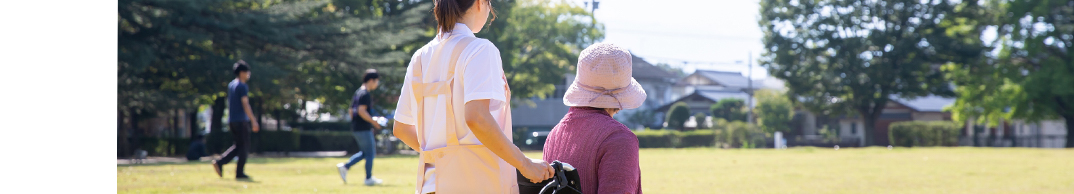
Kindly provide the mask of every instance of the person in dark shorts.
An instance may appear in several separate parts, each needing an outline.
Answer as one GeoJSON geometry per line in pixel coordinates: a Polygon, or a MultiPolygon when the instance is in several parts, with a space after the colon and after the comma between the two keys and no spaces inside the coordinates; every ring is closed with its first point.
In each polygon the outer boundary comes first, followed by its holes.
{"type": "Polygon", "coordinates": [[[346,176],[349,168],[364,159],[366,160],[365,167],[365,184],[370,186],[380,184],[382,184],[383,181],[372,176],[373,161],[376,153],[375,145],[374,132],[372,129],[381,130],[382,126],[371,118],[372,97],[369,92],[375,90],[379,84],[379,74],[373,69],[369,69],[364,76],[362,85],[356,92],[352,100],[352,104],[349,110],[351,118],[351,129],[356,141],[359,145],[359,152],[355,153],[346,163],[340,163],[336,165],[343,180],[346,184],[346,176]]]}
{"type": "Polygon", "coordinates": [[[233,158],[238,157],[236,172],[236,179],[250,179],[250,177],[244,173],[244,168],[247,158],[250,145],[250,131],[255,132],[259,132],[259,126],[255,118],[249,103],[247,82],[250,78],[250,67],[242,59],[234,64],[233,71],[237,78],[228,84],[228,96],[227,94],[229,128],[233,135],[234,145],[224,152],[222,157],[218,160],[215,160],[211,163],[218,176],[222,177],[221,166],[230,162],[233,158]]]}

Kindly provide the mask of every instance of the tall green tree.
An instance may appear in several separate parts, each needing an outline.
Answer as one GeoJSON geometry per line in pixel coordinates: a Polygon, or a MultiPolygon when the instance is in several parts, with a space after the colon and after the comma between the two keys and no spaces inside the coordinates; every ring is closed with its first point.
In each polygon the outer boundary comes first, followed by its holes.
{"type": "MultiPolygon", "coordinates": [[[[972,118],[979,122],[989,121],[988,125],[995,126],[1002,119],[1024,119],[1031,122],[1049,119],[1062,119],[1066,121],[1067,134],[1074,134],[1074,18],[1074,3],[1066,1],[1023,0],[1025,1],[1001,1],[990,3],[992,9],[986,9],[989,17],[979,17],[991,22],[981,26],[995,25],[999,36],[994,44],[1001,49],[998,55],[971,67],[951,65],[944,68],[953,73],[952,78],[957,81],[960,97],[953,108],[956,119],[964,120],[972,118]]],[[[1065,147],[1074,147],[1074,135],[1067,135],[1065,147]]]]}
{"type": "Polygon", "coordinates": [[[284,103],[315,97],[323,91],[302,92],[317,74],[295,74],[310,65],[322,65],[338,72],[356,72],[376,64],[396,62],[408,57],[406,53],[396,50],[393,46],[413,40],[422,34],[421,29],[416,27],[421,20],[422,10],[416,9],[394,16],[361,17],[341,11],[328,1],[288,0],[284,1],[222,0],[198,0],[178,1],[156,0],[120,0],[119,4],[118,23],[119,111],[128,112],[132,124],[137,123],[138,113],[165,110],[162,105],[177,104],[179,108],[192,110],[200,104],[213,104],[213,129],[219,129],[223,106],[226,84],[234,78],[230,70],[235,60],[244,59],[252,65],[251,97],[259,118],[265,109],[280,109],[284,103]]]}
{"type": "Polygon", "coordinates": [[[980,55],[979,51],[964,53],[955,52],[973,44],[951,37],[946,33],[954,27],[941,24],[957,18],[948,16],[959,14],[955,7],[978,3],[973,1],[930,0],[926,1],[908,0],[877,1],[873,0],[820,0],[812,1],[790,0],[761,0],[759,24],[764,33],[765,52],[760,60],[773,76],[784,80],[793,99],[812,111],[824,114],[839,114],[853,112],[862,116],[865,124],[866,145],[875,145],[877,141],[876,121],[891,98],[911,98],[929,95],[954,96],[953,92],[939,68],[942,64],[958,60],[969,55],[980,55]]]}

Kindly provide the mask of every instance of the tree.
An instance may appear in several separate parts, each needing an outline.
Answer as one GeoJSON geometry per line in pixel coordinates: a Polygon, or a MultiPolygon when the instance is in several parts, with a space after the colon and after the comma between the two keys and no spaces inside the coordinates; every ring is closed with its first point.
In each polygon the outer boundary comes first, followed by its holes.
{"type": "Polygon", "coordinates": [[[677,102],[670,107],[665,120],[667,123],[667,127],[673,129],[684,130],[684,124],[690,117],[690,111],[688,105],[684,102],[677,102]]]}
{"type": "Polygon", "coordinates": [[[724,119],[728,121],[747,121],[747,114],[745,108],[745,103],[742,99],[732,98],[727,99],[722,99],[715,104],[710,107],[710,111],[714,118],[720,118],[724,119]]]}
{"type": "Polygon", "coordinates": [[[693,117],[696,123],[696,129],[707,129],[711,126],[706,125],[706,119],[707,115],[706,114],[702,112],[695,113],[693,117]]]}
{"type": "MultiPolygon", "coordinates": [[[[999,38],[992,44],[1001,49],[998,56],[990,57],[970,66],[953,64],[945,66],[945,70],[952,72],[952,78],[958,86],[959,98],[951,109],[956,120],[964,121],[972,118],[978,122],[993,126],[997,125],[1001,119],[1024,119],[1031,122],[1049,119],[1061,118],[1066,121],[1067,134],[1074,134],[1074,35],[1074,19],[1074,5],[1067,1],[1050,1],[1029,0],[993,2],[990,7],[980,8],[983,12],[978,17],[982,22],[973,24],[977,28],[985,28],[991,25],[997,26],[999,38]]],[[[1074,135],[1067,135],[1066,147],[1074,147],[1074,135]]]]}
{"type": "Polygon", "coordinates": [[[756,109],[760,126],[764,131],[770,133],[778,131],[785,134],[790,132],[790,127],[793,116],[793,108],[792,104],[788,98],[776,91],[770,90],[758,90],[756,96],[758,99],[758,103],[756,109]]]}
{"type": "Polygon", "coordinates": [[[981,54],[971,42],[953,38],[947,34],[949,30],[958,30],[956,26],[944,25],[945,22],[960,23],[958,17],[947,17],[960,14],[955,8],[978,4],[976,1],[965,1],[931,0],[927,1],[907,0],[880,1],[870,0],[839,1],[835,0],[802,1],[792,0],[763,0],[759,23],[765,35],[763,39],[766,50],[760,62],[774,76],[784,80],[793,99],[809,110],[822,114],[843,114],[851,110],[862,116],[865,126],[866,145],[875,145],[878,134],[875,130],[876,122],[886,105],[893,98],[914,98],[928,95],[953,96],[952,89],[940,70],[940,65],[981,54]]]}
{"type": "Polygon", "coordinates": [[[250,96],[258,119],[267,110],[280,110],[285,105],[321,93],[302,93],[313,77],[325,77],[315,74],[295,74],[309,64],[321,64],[336,72],[356,72],[372,65],[400,61],[408,55],[392,46],[417,38],[423,32],[416,26],[424,13],[418,8],[396,16],[360,17],[344,13],[327,1],[306,1],[294,0],[265,2],[245,0],[233,1],[203,0],[176,1],[154,0],[121,0],[119,4],[118,23],[118,64],[119,110],[128,114],[132,128],[144,114],[175,109],[195,110],[198,105],[213,104],[213,129],[219,129],[223,104],[224,90],[227,83],[234,78],[230,70],[235,61],[242,59],[253,65],[250,96]]]}
{"type": "Polygon", "coordinates": [[[476,36],[488,39],[495,44],[500,51],[508,81],[515,99],[543,98],[555,93],[555,84],[560,83],[565,73],[574,73],[578,55],[585,47],[604,39],[604,27],[584,7],[564,2],[554,3],[548,0],[502,0],[493,2],[498,18],[476,36]]]}

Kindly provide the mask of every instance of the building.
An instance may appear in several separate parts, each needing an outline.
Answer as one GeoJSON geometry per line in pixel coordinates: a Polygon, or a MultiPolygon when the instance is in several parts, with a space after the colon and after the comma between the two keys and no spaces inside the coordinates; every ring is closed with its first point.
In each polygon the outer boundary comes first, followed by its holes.
{"type": "MultiPolygon", "coordinates": [[[[518,106],[512,108],[512,114],[514,130],[518,132],[526,132],[549,131],[560,121],[570,108],[563,104],[563,95],[570,84],[574,82],[575,74],[564,74],[561,82],[555,85],[556,90],[553,95],[547,96],[543,99],[534,97],[525,102],[520,102],[518,106]]],[[[678,79],[677,75],[666,71],[634,55],[632,59],[632,70],[633,76],[646,92],[647,97],[642,106],[636,109],[624,110],[616,115],[616,119],[632,128],[637,128],[641,125],[655,125],[655,122],[645,124],[628,121],[627,116],[640,112],[650,111],[666,102],[673,93],[672,88],[678,79]]]]}
{"type": "MultiPolygon", "coordinates": [[[[756,90],[763,89],[782,89],[782,82],[765,80],[753,80],[751,85],[751,81],[740,72],[736,72],[705,70],[698,70],[693,73],[679,80],[672,89],[671,97],[676,100],[667,101],[660,106],[654,109],[657,113],[658,120],[662,125],[664,117],[672,105],[679,102],[685,102],[689,107],[691,114],[702,113],[711,116],[709,110],[711,106],[724,99],[740,99],[748,102],[752,100],[750,93],[756,90]]],[[[693,126],[688,123],[695,123],[698,121],[687,121],[687,127],[693,126]]]]}

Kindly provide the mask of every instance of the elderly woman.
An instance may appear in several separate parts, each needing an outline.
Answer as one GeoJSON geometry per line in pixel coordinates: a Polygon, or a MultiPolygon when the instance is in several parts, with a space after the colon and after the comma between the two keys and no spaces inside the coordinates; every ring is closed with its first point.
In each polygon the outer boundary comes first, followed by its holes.
{"type": "Polygon", "coordinates": [[[621,109],[631,109],[639,107],[646,98],[644,90],[632,77],[632,57],[626,49],[610,44],[600,43],[592,45],[581,52],[577,66],[577,77],[565,93],[564,104],[570,107],[569,111],[560,122],[552,130],[548,136],[544,149],[543,160],[548,161],[558,160],[570,164],[579,170],[583,193],[641,193],[638,145],[638,139],[627,127],[612,118],[621,109]]]}

